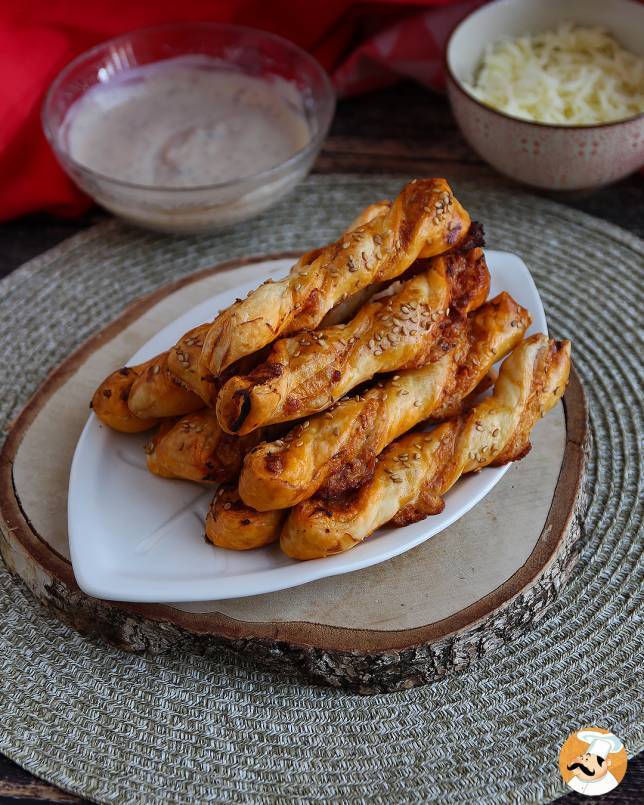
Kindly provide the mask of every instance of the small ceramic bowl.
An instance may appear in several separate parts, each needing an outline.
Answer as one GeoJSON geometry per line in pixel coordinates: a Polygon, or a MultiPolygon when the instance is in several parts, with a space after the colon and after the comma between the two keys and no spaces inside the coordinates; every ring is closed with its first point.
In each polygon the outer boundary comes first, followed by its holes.
{"type": "Polygon", "coordinates": [[[42,117],[45,134],[62,166],[75,182],[98,203],[118,216],[144,227],[170,233],[197,233],[219,229],[253,217],[275,204],[308,173],[319,151],[332,119],[335,106],[335,95],[329,77],[315,59],[292,43],[272,34],[240,26],[214,23],[180,23],[135,31],[105,42],[79,56],[63,69],[51,86],[44,103],[42,117]],[[268,169],[235,180],[195,187],[162,187],[134,184],[101,174],[73,159],[67,147],[66,115],[73,103],[94,85],[111,80],[136,67],[172,58],[195,55],[211,57],[225,64],[227,68],[275,82],[286,82],[292,88],[298,110],[306,120],[310,131],[310,141],[285,161],[268,169]]]}
{"type": "Polygon", "coordinates": [[[521,120],[486,106],[470,94],[464,83],[472,80],[487,45],[506,37],[513,38],[529,33],[548,30],[567,20],[584,25],[606,27],[624,47],[644,59],[644,6],[631,0],[497,0],[472,12],[454,29],[448,41],[445,55],[448,92],[454,114],[466,139],[475,151],[500,172],[522,182],[541,188],[566,191],[595,188],[620,179],[640,168],[644,162],[644,114],[612,123],[577,126],[552,125],[521,120]]]}

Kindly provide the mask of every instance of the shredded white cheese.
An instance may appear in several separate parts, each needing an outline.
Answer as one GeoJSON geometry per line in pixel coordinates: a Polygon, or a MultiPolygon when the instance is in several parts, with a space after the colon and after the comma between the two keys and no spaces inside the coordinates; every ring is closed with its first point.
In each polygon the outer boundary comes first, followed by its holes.
{"type": "Polygon", "coordinates": [[[539,122],[574,126],[610,122],[628,118],[644,111],[644,61],[621,47],[607,31],[601,28],[582,27],[568,22],[553,30],[488,45],[473,84],[467,84],[468,90],[482,103],[515,117],[539,122]]]}

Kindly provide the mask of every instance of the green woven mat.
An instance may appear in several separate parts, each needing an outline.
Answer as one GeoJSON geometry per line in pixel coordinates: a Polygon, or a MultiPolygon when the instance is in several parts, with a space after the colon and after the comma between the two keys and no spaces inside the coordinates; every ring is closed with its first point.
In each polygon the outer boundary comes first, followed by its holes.
{"type": "MultiPolygon", "coordinates": [[[[543,298],[552,334],[573,339],[574,359],[589,398],[593,447],[586,479],[588,497],[582,557],[571,580],[537,628],[458,675],[409,692],[365,698],[311,685],[293,676],[266,670],[223,650],[208,656],[133,656],[82,637],[44,614],[21,585],[0,567],[0,749],[35,774],[91,799],[114,802],[483,802],[533,802],[551,799],[567,791],[557,771],[558,750],[567,734],[585,723],[612,728],[624,741],[631,756],[644,748],[638,681],[642,666],[642,642],[636,631],[641,610],[641,450],[642,349],[635,330],[642,306],[644,243],[620,229],[548,201],[487,187],[460,185],[454,190],[474,216],[485,223],[490,246],[518,252],[528,263],[543,298]]],[[[163,238],[109,222],[80,235],[20,268],[0,284],[0,424],[7,424],[47,374],[69,352],[141,294],[205,266],[238,256],[312,247],[332,239],[363,205],[380,197],[394,195],[403,181],[398,177],[312,176],[272,213],[217,237],[163,238]]]]}

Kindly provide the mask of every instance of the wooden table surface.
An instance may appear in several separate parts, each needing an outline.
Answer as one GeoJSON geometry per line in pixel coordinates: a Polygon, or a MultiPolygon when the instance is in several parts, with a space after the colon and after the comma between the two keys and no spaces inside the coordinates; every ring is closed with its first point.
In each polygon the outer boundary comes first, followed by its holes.
{"type": "MultiPolygon", "coordinates": [[[[402,172],[407,174],[443,176],[457,185],[459,179],[481,179],[512,186],[512,182],[501,177],[478,158],[461,137],[445,99],[408,83],[340,102],[332,129],[315,167],[316,172],[402,172]]],[[[9,273],[26,261],[79,231],[105,218],[107,214],[95,209],[82,218],[71,221],[54,219],[44,215],[32,215],[0,225],[0,277],[9,273]]],[[[609,187],[592,192],[546,195],[562,203],[619,225],[644,238],[644,179],[638,174],[609,187]]],[[[34,777],[0,755],[0,803],[78,803],[82,801],[34,777]]],[[[641,756],[630,761],[626,777],[618,788],[602,797],[602,803],[642,802],[644,787],[644,760],[641,756]]],[[[588,798],[572,793],[557,801],[562,805],[588,803],[588,798]]]]}

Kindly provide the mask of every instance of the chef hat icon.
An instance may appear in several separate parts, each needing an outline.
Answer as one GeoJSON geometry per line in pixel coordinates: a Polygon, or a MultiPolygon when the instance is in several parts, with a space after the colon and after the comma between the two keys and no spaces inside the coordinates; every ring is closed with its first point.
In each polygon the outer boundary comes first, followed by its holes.
{"type": "Polygon", "coordinates": [[[581,730],[577,732],[577,737],[584,742],[589,743],[589,748],[585,751],[589,754],[593,754],[598,756],[605,760],[608,754],[618,752],[624,747],[621,740],[611,733],[606,734],[593,730],[581,730]]]}

